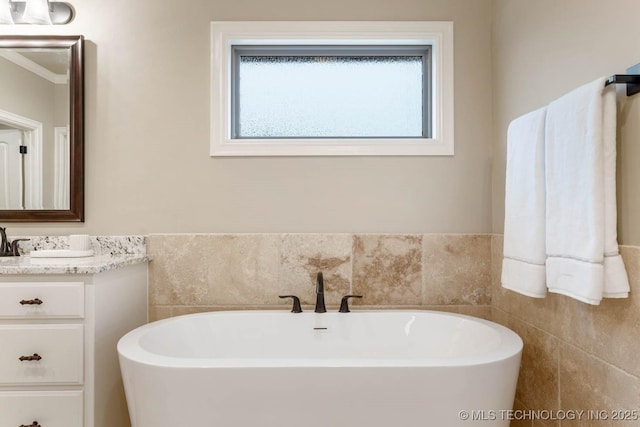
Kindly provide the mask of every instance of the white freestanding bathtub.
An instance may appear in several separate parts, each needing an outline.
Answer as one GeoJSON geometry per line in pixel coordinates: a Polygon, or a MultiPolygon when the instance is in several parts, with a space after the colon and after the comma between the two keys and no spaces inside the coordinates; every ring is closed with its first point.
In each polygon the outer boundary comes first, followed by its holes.
{"type": "Polygon", "coordinates": [[[125,335],[117,344],[132,427],[394,427],[509,426],[509,420],[500,412],[512,409],[522,347],[521,338],[509,329],[488,321],[467,316],[429,311],[358,311],[349,313],[297,314],[281,311],[240,311],[206,313],[172,318],[145,325],[125,335]]]}

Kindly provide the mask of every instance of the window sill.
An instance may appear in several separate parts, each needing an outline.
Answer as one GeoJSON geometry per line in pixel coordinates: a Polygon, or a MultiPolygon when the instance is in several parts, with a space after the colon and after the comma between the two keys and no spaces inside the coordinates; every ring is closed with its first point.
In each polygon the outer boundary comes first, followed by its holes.
{"type": "Polygon", "coordinates": [[[211,149],[211,156],[357,156],[449,156],[454,154],[453,144],[447,144],[441,141],[433,139],[417,139],[245,139],[225,140],[221,142],[213,142],[211,149]]]}

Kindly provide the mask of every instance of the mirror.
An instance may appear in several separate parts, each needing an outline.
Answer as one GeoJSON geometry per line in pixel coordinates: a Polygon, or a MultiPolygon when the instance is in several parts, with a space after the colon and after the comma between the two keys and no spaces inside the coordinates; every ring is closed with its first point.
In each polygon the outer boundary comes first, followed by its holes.
{"type": "Polygon", "coordinates": [[[0,221],[18,222],[84,221],[83,100],[83,36],[1,36],[0,41],[0,131],[0,221]]]}

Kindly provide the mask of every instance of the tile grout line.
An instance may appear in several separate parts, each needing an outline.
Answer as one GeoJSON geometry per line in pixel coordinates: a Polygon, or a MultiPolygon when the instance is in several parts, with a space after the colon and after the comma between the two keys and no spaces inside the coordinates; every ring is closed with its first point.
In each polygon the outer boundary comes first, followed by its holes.
{"type": "Polygon", "coordinates": [[[353,284],[354,280],[354,257],[355,253],[354,249],[355,243],[355,238],[356,234],[351,234],[351,241],[350,262],[350,286],[349,293],[352,294],[354,293],[354,288],[353,284]]]}
{"type": "MultiPolygon", "coordinates": [[[[562,410],[562,402],[561,391],[562,389],[561,384],[562,380],[561,375],[561,358],[562,356],[561,345],[558,345],[557,348],[557,366],[556,366],[558,382],[557,385],[557,404],[559,409],[562,410]]],[[[563,422],[561,419],[559,422],[560,427],[562,427],[563,422]]]]}

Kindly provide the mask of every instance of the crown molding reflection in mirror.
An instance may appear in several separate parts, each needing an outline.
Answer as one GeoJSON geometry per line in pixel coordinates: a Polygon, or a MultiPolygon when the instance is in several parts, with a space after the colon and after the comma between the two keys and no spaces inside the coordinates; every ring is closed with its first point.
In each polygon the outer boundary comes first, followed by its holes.
{"type": "MultiPolygon", "coordinates": [[[[42,173],[44,189],[62,181],[66,187],[65,177],[60,176],[61,170],[68,171],[68,207],[59,209],[60,199],[54,203],[54,197],[59,199],[60,189],[53,189],[46,197],[43,209],[30,209],[23,196],[23,205],[28,209],[16,209],[10,204],[11,209],[0,209],[0,222],[84,222],[84,126],[83,122],[84,104],[83,36],[0,36],[0,59],[4,59],[1,53],[16,52],[31,57],[41,54],[45,57],[43,63],[50,59],[50,54],[60,54],[68,59],[68,66],[65,71],[68,76],[68,99],[64,100],[66,109],[68,101],[68,111],[55,110],[54,114],[63,115],[67,120],[68,164],[58,165],[52,163],[47,170],[42,173]],[[50,203],[46,203],[48,199],[52,199],[50,203]]],[[[53,124],[50,128],[50,139],[44,141],[45,147],[51,147],[51,158],[60,157],[60,150],[54,155],[54,147],[60,143],[54,143],[54,127],[60,128],[61,124],[53,124]]],[[[37,77],[41,80],[46,80],[27,68],[13,62],[11,66],[28,74],[29,78],[37,77]]],[[[0,109],[11,110],[7,106],[0,105],[0,109]]],[[[58,90],[66,91],[67,88],[60,86],[58,90]]],[[[45,136],[49,134],[49,129],[45,128],[45,136]]],[[[24,181],[18,186],[24,189],[24,181]]],[[[25,117],[30,114],[22,113],[25,117]]]]}

